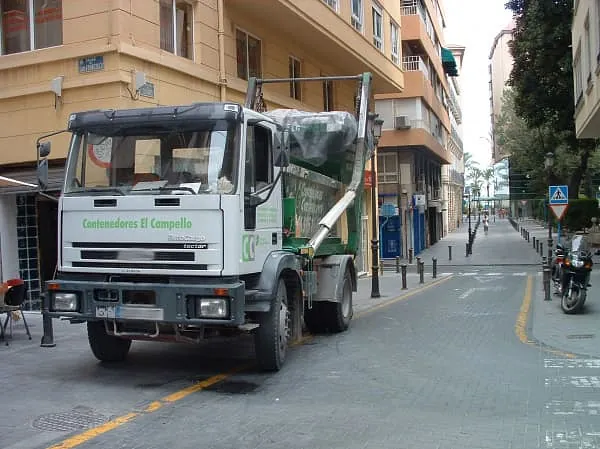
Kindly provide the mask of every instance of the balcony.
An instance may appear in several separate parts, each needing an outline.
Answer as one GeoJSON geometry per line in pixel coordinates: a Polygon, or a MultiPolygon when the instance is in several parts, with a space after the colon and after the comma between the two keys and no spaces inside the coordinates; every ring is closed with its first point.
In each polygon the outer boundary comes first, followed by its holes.
{"type": "Polygon", "coordinates": [[[403,56],[402,61],[402,67],[405,72],[422,72],[426,79],[430,80],[429,71],[426,64],[421,56],[403,56]]]}
{"type": "Polygon", "coordinates": [[[451,135],[453,140],[455,141],[462,153],[464,150],[463,142],[454,126],[451,126],[451,135]]]}
{"type": "Polygon", "coordinates": [[[453,114],[455,118],[457,123],[460,124],[462,123],[462,111],[459,104],[458,99],[456,95],[452,86],[451,86],[449,90],[450,101],[449,104],[451,111],[453,114]]]}
{"type": "Polygon", "coordinates": [[[313,59],[319,61],[329,61],[338,73],[346,75],[369,71],[373,73],[373,87],[376,94],[402,91],[404,86],[402,73],[390,58],[373,46],[371,39],[357,31],[350,23],[350,10],[342,7],[339,13],[335,11],[323,0],[304,0],[300,2],[293,0],[226,0],[226,8],[229,16],[234,23],[251,23],[258,29],[262,29],[263,38],[274,36],[273,42],[282,41],[287,43],[301,42],[305,48],[311,49],[313,59]]]}
{"type": "Polygon", "coordinates": [[[410,128],[398,130],[395,129],[383,131],[379,144],[379,148],[404,148],[411,147],[417,149],[424,149],[435,155],[441,164],[451,164],[451,156],[446,147],[443,137],[438,133],[432,132],[429,125],[425,120],[410,120],[410,128]]]}

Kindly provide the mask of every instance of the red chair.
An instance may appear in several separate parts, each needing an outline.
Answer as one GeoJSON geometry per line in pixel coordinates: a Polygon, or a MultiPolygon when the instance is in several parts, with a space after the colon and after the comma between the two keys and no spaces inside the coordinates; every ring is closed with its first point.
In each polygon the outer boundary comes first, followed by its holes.
{"type": "MultiPolygon", "coordinates": [[[[20,312],[26,329],[27,334],[30,340],[32,339],[23,309],[23,304],[26,298],[27,287],[25,283],[22,279],[10,279],[5,282],[9,288],[4,297],[4,306],[0,306],[0,313],[6,313],[7,315],[1,330],[1,336],[5,338],[7,325],[10,321],[10,336],[12,340],[12,328],[14,319],[12,313],[18,311],[20,312]]],[[[8,341],[6,341],[6,345],[8,345],[8,341]]]]}

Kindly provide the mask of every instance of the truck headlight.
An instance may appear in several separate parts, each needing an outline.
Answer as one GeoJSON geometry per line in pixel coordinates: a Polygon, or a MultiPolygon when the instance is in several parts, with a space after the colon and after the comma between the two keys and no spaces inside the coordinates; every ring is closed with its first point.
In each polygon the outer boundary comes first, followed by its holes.
{"type": "Polygon", "coordinates": [[[78,295],[74,293],[54,293],[53,298],[54,311],[78,311],[78,295]]]}
{"type": "Polygon", "coordinates": [[[227,318],[227,303],[225,299],[217,298],[211,298],[209,299],[200,299],[200,314],[202,317],[213,318],[227,318]]]}

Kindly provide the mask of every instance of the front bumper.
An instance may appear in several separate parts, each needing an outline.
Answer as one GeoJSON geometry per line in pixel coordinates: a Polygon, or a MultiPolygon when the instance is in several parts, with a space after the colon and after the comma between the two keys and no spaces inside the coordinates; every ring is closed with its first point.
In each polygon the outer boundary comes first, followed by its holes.
{"type": "Polygon", "coordinates": [[[53,280],[46,283],[46,304],[48,308],[48,315],[52,317],[64,317],[85,321],[105,319],[123,321],[151,321],[165,323],[192,325],[239,326],[245,322],[245,283],[238,281],[229,283],[197,284],[113,283],[64,280],[53,280]],[[202,309],[199,305],[201,300],[209,300],[227,305],[225,316],[217,318],[202,315],[202,309]],[[65,301],[65,294],[71,298],[76,297],[76,301],[65,301]],[[65,303],[70,303],[74,310],[65,309],[65,303]]]}

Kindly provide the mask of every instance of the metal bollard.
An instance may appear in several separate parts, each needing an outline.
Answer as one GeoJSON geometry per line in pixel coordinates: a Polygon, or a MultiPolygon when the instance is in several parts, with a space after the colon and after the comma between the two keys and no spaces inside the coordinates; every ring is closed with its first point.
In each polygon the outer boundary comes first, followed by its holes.
{"type": "Polygon", "coordinates": [[[399,273],[400,271],[400,258],[398,255],[396,258],[396,273],[399,273]]]}
{"type": "Polygon", "coordinates": [[[547,301],[551,301],[551,271],[550,267],[546,264],[545,263],[543,270],[544,289],[545,293],[545,298],[543,298],[547,301]]]}
{"type": "Polygon", "coordinates": [[[534,235],[532,244],[534,249],[536,248],[536,242],[535,244],[536,240],[536,238],[534,235]]]}
{"type": "Polygon", "coordinates": [[[432,258],[432,277],[433,279],[437,278],[437,258],[433,257],[435,258],[432,258]]]}
{"type": "Polygon", "coordinates": [[[41,341],[41,347],[55,347],[56,345],[54,341],[53,329],[53,325],[52,318],[47,314],[49,310],[49,295],[45,294],[42,297],[43,331],[43,335],[41,341]]]}
{"type": "Polygon", "coordinates": [[[527,236],[527,238],[526,236],[528,242],[530,242],[530,234],[528,230],[526,232],[527,236]]]}
{"type": "Polygon", "coordinates": [[[424,284],[424,262],[419,262],[420,270],[419,268],[420,284],[424,284]]]}
{"type": "Polygon", "coordinates": [[[449,261],[453,260],[452,259],[452,246],[450,245],[448,246],[449,252],[449,261]]]}
{"type": "Polygon", "coordinates": [[[539,249],[540,255],[543,255],[543,242],[540,242],[540,247],[539,249]]]}
{"type": "Polygon", "coordinates": [[[413,260],[413,248],[410,248],[409,251],[409,264],[412,264],[413,260]]]}
{"type": "Polygon", "coordinates": [[[420,268],[421,258],[422,257],[418,256],[416,258],[417,269],[417,273],[419,273],[420,268]]]}
{"type": "Polygon", "coordinates": [[[466,245],[466,253],[465,257],[468,257],[469,255],[469,250],[470,250],[469,246],[469,242],[467,242],[466,245]]]}
{"type": "Polygon", "coordinates": [[[401,268],[402,274],[402,290],[406,290],[407,288],[407,266],[406,264],[402,264],[401,268]]]}

